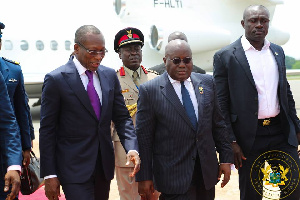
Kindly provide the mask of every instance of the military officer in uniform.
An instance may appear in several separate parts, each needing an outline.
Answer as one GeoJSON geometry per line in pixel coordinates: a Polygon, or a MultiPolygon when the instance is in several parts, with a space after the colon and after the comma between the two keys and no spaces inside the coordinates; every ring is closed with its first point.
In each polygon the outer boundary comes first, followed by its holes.
{"type": "MultiPolygon", "coordinates": [[[[18,62],[12,61],[0,56],[0,72],[2,73],[7,89],[11,104],[15,114],[17,122],[17,126],[18,134],[20,134],[23,153],[23,165],[28,166],[30,161],[31,141],[35,137],[30,135],[33,132],[31,124],[32,124],[31,119],[30,109],[28,103],[28,99],[27,95],[25,91],[24,82],[22,71],[20,66],[18,62]]],[[[7,167],[3,162],[0,166],[0,170],[6,169],[7,167]]],[[[4,24],[0,22],[0,30],[5,28],[4,24]]],[[[0,51],[1,47],[2,41],[0,36],[0,51]]]]}
{"type": "MultiPolygon", "coordinates": [[[[137,102],[139,90],[139,85],[158,76],[155,72],[146,69],[141,65],[142,59],[142,48],[144,44],[144,38],[143,33],[138,29],[129,27],[119,31],[115,36],[114,44],[114,48],[115,52],[119,54],[119,58],[121,59],[123,64],[117,72],[118,77],[120,82],[125,102],[135,125],[135,119],[137,108],[137,102]]],[[[112,131],[115,150],[115,159],[116,177],[120,196],[120,200],[136,200],[140,199],[138,192],[138,183],[135,182],[135,178],[128,175],[133,171],[133,164],[126,165],[126,156],[124,148],[121,143],[113,126],[112,131]]],[[[158,199],[158,193],[155,193],[152,199],[158,199]]]]}

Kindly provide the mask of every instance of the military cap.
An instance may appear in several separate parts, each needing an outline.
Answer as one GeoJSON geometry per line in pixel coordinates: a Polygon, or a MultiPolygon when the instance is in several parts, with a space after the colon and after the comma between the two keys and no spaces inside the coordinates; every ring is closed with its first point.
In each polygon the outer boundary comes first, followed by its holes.
{"type": "Polygon", "coordinates": [[[1,21],[0,24],[0,39],[2,36],[1,28],[2,30],[3,28],[4,30],[5,26],[1,21]]]}
{"type": "Polygon", "coordinates": [[[120,48],[125,45],[133,43],[139,43],[143,48],[144,42],[144,36],[142,32],[139,29],[131,27],[128,27],[121,30],[115,35],[114,44],[114,51],[118,53],[120,48]]]}

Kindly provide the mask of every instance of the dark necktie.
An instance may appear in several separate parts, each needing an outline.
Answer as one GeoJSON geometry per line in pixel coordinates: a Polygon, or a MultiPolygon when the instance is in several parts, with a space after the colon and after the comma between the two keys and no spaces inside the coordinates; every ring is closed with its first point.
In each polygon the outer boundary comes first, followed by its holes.
{"type": "Polygon", "coordinates": [[[86,70],[85,72],[88,77],[89,81],[87,87],[87,92],[92,105],[96,115],[98,119],[100,118],[100,114],[101,110],[100,100],[98,95],[95,89],[93,82],[93,72],[89,70],[86,70]]]}
{"type": "Polygon", "coordinates": [[[183,104],[187,114],[191,122],[195,129],[196,131],[197,127],[197,120],[194,108],[189,94],[188,91],[185,86],[183,80],[181,83],[181,91],[183,104]]]}

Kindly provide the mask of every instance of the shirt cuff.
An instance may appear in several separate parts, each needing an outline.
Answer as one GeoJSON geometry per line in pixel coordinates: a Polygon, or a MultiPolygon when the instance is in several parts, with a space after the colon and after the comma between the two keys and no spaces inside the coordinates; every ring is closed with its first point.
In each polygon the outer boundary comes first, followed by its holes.
{"type": "Polygon", "coordinates": [[[16,170],[20,172],[21,172],[21,166],[19,165],[12,165],[8,167],[7,170],[8,171],[12,170],[16,170]]]}
{"type": "Polygon", "coordinates": [[[138,151],[134,150],[129,150],[128,153],[132,152],[133,151],[137,153],[139,155],[138,151]]]}
{"type": "Polygon", "coordinates": [[[44,180],[57,177],[57,175],[47,175],[49,176],[45,176],[44,179],[44,180]]]}

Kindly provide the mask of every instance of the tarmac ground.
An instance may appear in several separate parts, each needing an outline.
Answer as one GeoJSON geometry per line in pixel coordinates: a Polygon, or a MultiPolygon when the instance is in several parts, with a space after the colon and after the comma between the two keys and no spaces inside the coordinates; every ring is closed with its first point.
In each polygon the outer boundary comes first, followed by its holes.
{"type": "MultiPolygon", "coordinates": [[[[238,200],[239,198],[238,174],[237,170],[232,170],[232,172],[230,180],[228,184],[223,188],[221,188],[220,183],[220,181],[216,186],[216,195],[215,199],[218,200],[238,200]]],[[[33,150],[37,156],[38,158],[39,156],[39,139],[40,115],[39,110],[40,112],[40,106],[36,106],[38,107],[32,107],[31,110],[33,119],[33,123],[35,130],[35,136],[36,138],[33,142],[33,150]]],[[[296,109],[299,117],[300,115],[300,80],[289,80],[289,81],[296,105],[296,109]]],[[[116,179],[113,179],[111,182],[110,196],[109,200],[118,200],[120,199],[118,191],[116,179]]],[[[30,105],[31,105],[38,100],[36,99],[30,99],[30,105]]]]}

